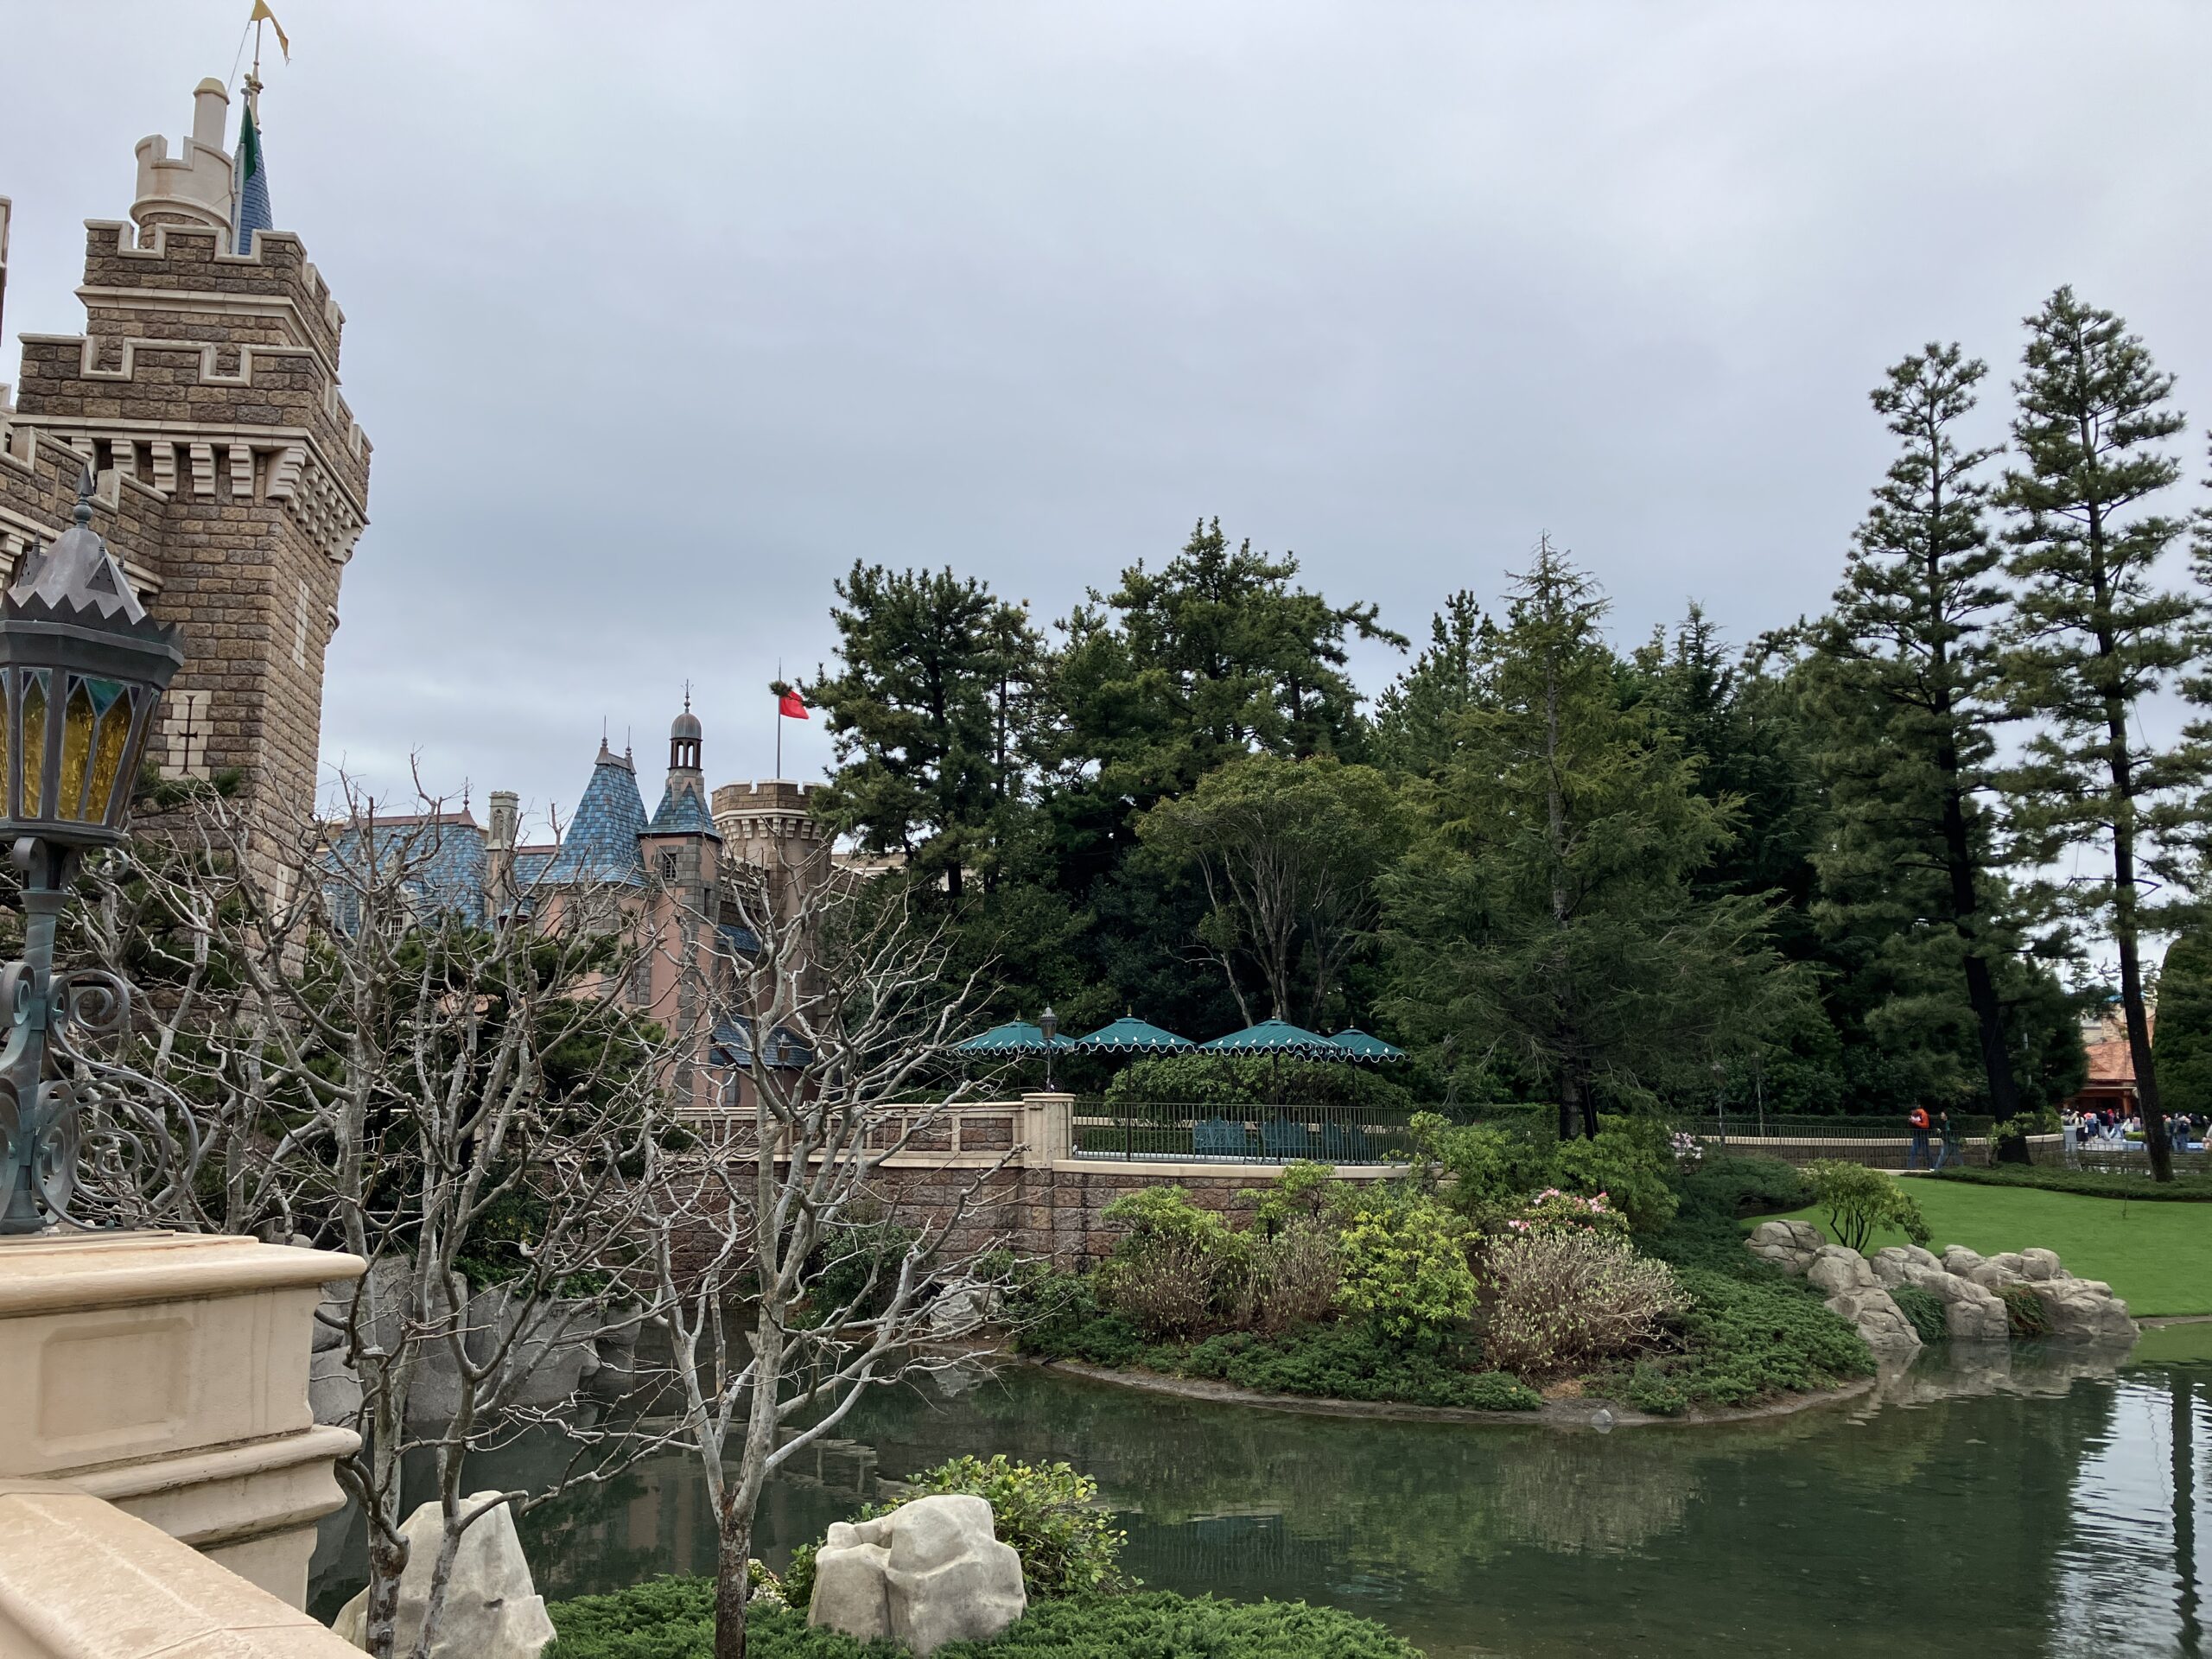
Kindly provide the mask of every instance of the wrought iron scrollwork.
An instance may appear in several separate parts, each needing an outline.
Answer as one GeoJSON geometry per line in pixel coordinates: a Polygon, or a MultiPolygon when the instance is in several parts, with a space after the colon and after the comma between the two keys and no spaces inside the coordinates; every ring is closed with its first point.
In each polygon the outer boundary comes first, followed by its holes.
{"type": "Polygon", "coordinates": [[[188,1198],[201,1154],[199,1127],[185,1096],[125,1063],[133,997],[129,982],[105,969],[83,968],[42,976],[35,959],[0,966],[0,1016],[8,1021],[8,1039],[0,1055],[0,1192],[14,1231],[42,1223],[90,1227],[156,1222],[188,1198]]]}

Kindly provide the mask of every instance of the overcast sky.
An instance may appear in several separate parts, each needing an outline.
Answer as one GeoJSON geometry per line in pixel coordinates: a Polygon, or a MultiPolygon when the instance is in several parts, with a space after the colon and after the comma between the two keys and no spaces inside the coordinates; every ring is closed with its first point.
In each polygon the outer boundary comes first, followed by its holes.
{"type": "MultiPolygon", "coordinates": [[[[1959,339],[2011,378],[2024,315],[2062,281],[2125,315],[2180,381],[2194,479],[2212,405],[2212,126],[2202,117],[2212,11],[2205,3],[1458,4],[906,0],[884,4],[277,3],[294,58],[264,65],[264,124],[276,223],[301,233],[347,314],[344,390],[376,446],[368,531],[346,575],[325,703],[323,759],[393,789],[416,752],[433,785],[573,808],[605,722],[635,739],[650,804],[688,676],[717,783],[772,772],[773,670],[809,671],[830,649],[830,582],[855,558],[955,567],[1052,616],[1133,560],[1172,556],[1199,515],[1302,562],[1309,582],[1415,635],[1448,589],[1494,592],[1545,530],[1600,576],[1629,639],[1700,598],[1738,640],[1822,604],[1889,444],[1865,400],[1884,366],[1928,339],[1959,339]]],[[[0,190],[16,201],[7,330],[79,332],[82,219],[124,216],[139,137],[187,130],[194,83],[230,73],[246,0],[50,5],[1,0],[10,86],[0,119],[0,190]]],[[[830,753],[820,723],[789,728],[785,773],[817,776],[830,753]]],[[[1370,694],[1396,669],[1373,651],[1357,664],[1370,694]]]]}

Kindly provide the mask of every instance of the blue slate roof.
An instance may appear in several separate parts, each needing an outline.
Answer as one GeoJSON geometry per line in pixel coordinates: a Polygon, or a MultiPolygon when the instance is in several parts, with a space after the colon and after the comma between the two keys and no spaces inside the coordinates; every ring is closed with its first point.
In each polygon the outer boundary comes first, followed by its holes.
{"type": "Polygon", "coordinates": [[[525,892],[540,879],[556,854],[556,849],[542,849],[532,850],[518,850],[514,858],[513,871],[515,883],[518,891],[525,892]]]}
{"type": "Polygon", "coordinates": [[[759,955],[761,947],[760,939],[751,929],[734,924],[720,924],[717,928],[724,949],[731,953],[747,956],[759,955]]]}
{"type": "MultiPolygon", "coordinates": [[[[414,870],[403,887],[421,920],[454,917],[474,927],[486,922],[486,855],[484,830],[466,813],[354,820],[339,832],[322,859],[328,869],[364,871],[372,863],[384,868],[403,861],[414,870]]],[[[349,931],[358,925],[358,899],[348,881],[336,880],[327,886],[338,926],[349,931]]]]}
{"type": "Polygon", "coordinates": [[[647,830],[647,821],[632,764],[602,745],[592,776],[557,851],[549,861],[540,879],[550,882],[594,881],[642,886],[645,875],[637,838],[647,830]]]}
{"type": "Polygon", "coordinates": [[[652,834],[704,834],[719,837],[709,812],[696,783],[681,787],[672,778],[664,788],[664,794],[648,827],[652,834]]]}

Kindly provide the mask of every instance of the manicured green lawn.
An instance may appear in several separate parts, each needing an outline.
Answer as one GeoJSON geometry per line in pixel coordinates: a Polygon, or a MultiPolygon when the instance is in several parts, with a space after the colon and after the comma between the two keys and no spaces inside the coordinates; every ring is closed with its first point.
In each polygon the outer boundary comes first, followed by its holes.
{"type": "MultiPolygon", "coordinates": [[[[2045,1192],[1980,1186],[1942,1181],[1908,1180],[1908,1186],[1933,1231],[1935,1249],[1958,1243],[1986,1255],[2034,1247],[2056,1250],[2069,1273],[2109,1283],[2136,1317],[2212,1313],[2212,1205],[2182,1203],[2137,1203],[2045,1192]]],[[[1907,1242],[1901,1234],[1883,1230],[1869,1240],[1868,1250],[1907,1242]]],[[[1795,1211],[1790,1218],[1809,1220],[1827,1230],[1825,1217],[1815,1208],[1795,1211]]]]}

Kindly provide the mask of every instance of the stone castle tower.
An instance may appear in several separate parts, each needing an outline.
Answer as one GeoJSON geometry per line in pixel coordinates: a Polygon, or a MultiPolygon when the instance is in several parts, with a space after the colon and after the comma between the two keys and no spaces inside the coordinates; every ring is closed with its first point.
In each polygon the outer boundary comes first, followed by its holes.
{"type": "MultiPolygon", "coordinates": [[[[264,229],[234,250],[232,156],[223,147],[230,99],[211,79],[196,88],[192,131],[175,156],[161,136],[140,141],[130,222],[86,222],[83,335],[26,335],[14,402],[0,384],[0,569],[67,525],[85,464],[97,472],[94,525],[119,555],[153,615],[183,626],[187,661],[168,694],[149,754],[170,777],[239,770],[251,805],[303,816],[315,802],[326,645],[337,624],[340,577],[365,524],[370,446],[338,390],[343,315],[296,234],[264,229]]],[[[0,197],[0,300],[3,300],[9,204],[0,197]]]]}

